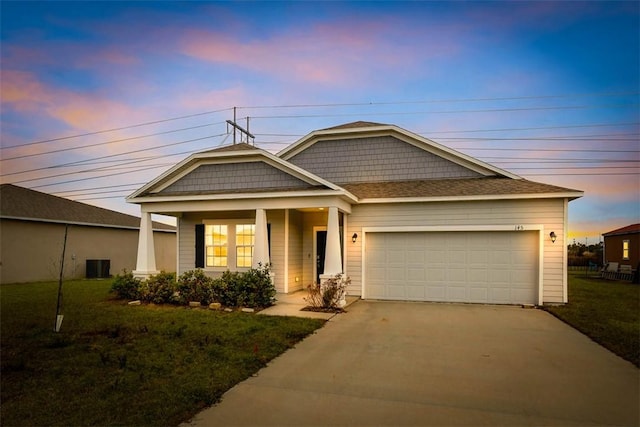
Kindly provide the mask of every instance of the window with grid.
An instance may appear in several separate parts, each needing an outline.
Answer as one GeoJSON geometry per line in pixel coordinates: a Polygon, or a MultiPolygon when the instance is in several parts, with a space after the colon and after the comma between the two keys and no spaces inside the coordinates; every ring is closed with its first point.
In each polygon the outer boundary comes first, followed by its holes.
{"type": "Polygon", "coordinates": [[[205,230],[206,262],[206,267],[226,267],[228,263],[228,234],[227,225],[215,224],[217,225],[206,225],[205,230]]]}
{"type": "Polygon", "coordinates": [[[236,227],[236,267],[252,267],[252,262],[253,252],[255,237],[255,224],[238,224],[236,227]]]}

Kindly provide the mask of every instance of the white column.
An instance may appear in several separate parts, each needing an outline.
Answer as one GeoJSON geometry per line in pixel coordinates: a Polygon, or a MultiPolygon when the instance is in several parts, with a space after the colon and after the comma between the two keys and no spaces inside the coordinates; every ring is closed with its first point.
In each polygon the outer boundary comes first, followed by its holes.
{"type": "Polygon", "coordinates": [[[340,243],[339,224],[338,211],[337,207],[329,207],[328,214],[327,230],[325,256],[324,271],[323,276],[327,276],[331,277],[343,272],[342,259],[341,254],[340,243]]]}
{"type": "Polygon", "coordinates": [[[134,276],[142,278],[147,278],[152,275],[159,273],[156,268],[154,241],[151,213],[142,211],[139,233],[139,237],[136,268],[133,272],[134,276]]]}
{"type": "Polygon", "coordinates": [[[264,209],[256,209],[255,235],[254,250],[252,262],[252,268],[258,268],[259,264],[266,266],[269,262],[268,234],[266,212],[264,209]]]}

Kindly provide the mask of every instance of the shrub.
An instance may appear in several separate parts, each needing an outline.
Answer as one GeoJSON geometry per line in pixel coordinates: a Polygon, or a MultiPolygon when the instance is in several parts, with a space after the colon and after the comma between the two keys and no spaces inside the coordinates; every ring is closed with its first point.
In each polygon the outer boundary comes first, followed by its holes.
{"type": "Polygon", "coordinates": [[[225,271],[221,278],[213,280],[212,287],[212,298],[223,305],[230,307],[240,307],[263,308],[272,305],[275,301],[275,296],[276,292],[270,276],[268,266],[260,266],[256,269],[253,268],[245,272],[237,272],[225,271]]]}
{"type": "Polygon", "coordinates": [[[244,273],[242,283],[243,287],[242,297],[244,298],[243,305],[255,308],[262,308],[270,306],[274,304],[276,291],[271,279],[269,265],[265,266],[259,265],[259,268],[253,268],[244,273]]]}
{"type": "Polygon", "coordinates": [[[200,269],[184,272],[177,280],[177,290],[179,294],[178,298],[180,303],[186,304],[191,301],[197,301],[204,305],[208,304],[214,300],[213,291],[213,279],[209,277],[200,269]]]}
{"type": "Polygon", "coordinates": [[[162,272],[152,276],[144,282],[142,286],[141,299],[145,301],[157,304],[170,303],[178,303],[177,292],[177,285],[175,281],[175,273],[170,273],[162,272]]]}
{"type": "Polygon", "coordinates": [[[320,284],[312,284],[307,287],[308,295],[305,299],[311,307],[327,309],[341,309],[340,303],[344,298],[347,286],[351,283],[351,278],[340,273],[320,284]]]}
{"type": "Polygon", "coordinates": [[[116,293],[117,297],[121,299],[126,299],[135,300],[141,298],[141,280],[133,276],[133,272],[128,272],[125,268],[122,275],[116,275],[116,276],[110,290],[111,292],[116,293]]]}

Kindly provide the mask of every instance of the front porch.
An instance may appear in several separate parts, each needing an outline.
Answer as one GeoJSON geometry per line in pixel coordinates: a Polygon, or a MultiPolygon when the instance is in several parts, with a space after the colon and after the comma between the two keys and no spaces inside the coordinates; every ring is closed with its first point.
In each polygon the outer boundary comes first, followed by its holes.
{"type": "MultiPolygon", "coordinates": [[[[187,210],[172,214],[177,217],[178,229],[176,271],[178,275],[200,267],[210,277],[218,277],[226,271],[243,271],[262,265],[270,264],[276,290],[280,294],[287,294],[306,289],[311,283],[319,283],[338,274],[346,273],[347,255],[354,244],[348,234],[347,221],[351,206],[340,201],[337,205],[305,206],[292,208],[219,210],[187,210]]],[[[153,235],[147,224],[151,222],[151,213],[143,207],[137,266],[134,274],[140,278],[156,274],[153,235]]],[[[170,214],[156,210],[152,213],[170,214]]]]}

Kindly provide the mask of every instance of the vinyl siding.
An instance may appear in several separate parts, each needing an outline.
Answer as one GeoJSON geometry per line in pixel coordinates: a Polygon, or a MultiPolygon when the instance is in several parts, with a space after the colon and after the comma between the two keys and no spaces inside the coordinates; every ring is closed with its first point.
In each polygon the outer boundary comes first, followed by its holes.
{"type": "Polygon", "coordinates": [[[291,158],[290,162],[332,182],[340,184],[350,183],[455,178],[468,178],[479,177],[479,174],[455,163],[430,153],[424,150],[390,136],[340,140],[320,141],[291,158]]]}
{"type": "Polygon", "coordinates": [[[359,239],[355,244],[348,242],[346,246],[348,253],[347,268],[352,281],[347,293],[360,296],[362,284],[362,262],[361,258],[362,244],[362,227],[427,226],[443,226],[510,225],[543,224],[544,259],[543,284],[543,301],[550,303],[563,303],[563,279],[566,274],[566,269],[563,262],[563,251],[566,246],[564,239],[565,232],[563,228],[564,212],[564,201],[560,199],[541,199],[539,200],[516,200],[440,203],[375,204],[354,206],[351,214],[348,218],[348,236],[358,232],[359,239]],[[549,231],[554,231],[559,238],[553,244],[548,237],[549,231]]]}

